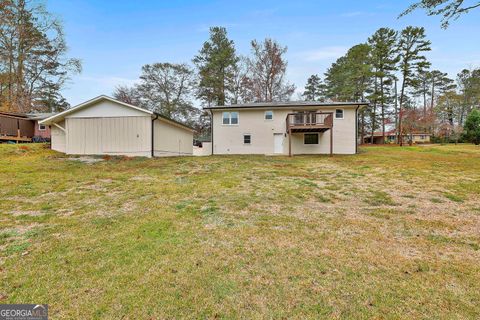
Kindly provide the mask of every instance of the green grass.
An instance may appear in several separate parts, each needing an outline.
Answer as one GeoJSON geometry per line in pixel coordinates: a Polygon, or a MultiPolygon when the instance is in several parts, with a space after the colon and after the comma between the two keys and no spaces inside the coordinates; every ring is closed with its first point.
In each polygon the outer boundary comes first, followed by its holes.
{"type": "Polygon", "coordinates": [[[16,145],[0,145],[0,303],[47,303],[53,319],[90,318],[98,319],[245,318],[323,318],[370,319],[439,318],[474,319],[480,314],[480,213],[480,148],[471,145],[362,148],[360,154],[352,156],[297,156],[292,158],[255,156],[219,156],[196,158],[135,159],[115,158],[91,164],[73,161],[40,145],[27,145],[27,151],[16,145]]]}

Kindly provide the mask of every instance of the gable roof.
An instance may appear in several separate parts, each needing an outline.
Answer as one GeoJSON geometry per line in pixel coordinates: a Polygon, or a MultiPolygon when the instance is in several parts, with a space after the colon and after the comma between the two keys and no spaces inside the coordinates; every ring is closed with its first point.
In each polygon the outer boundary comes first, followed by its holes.
{"type": "Polygon", "coordinates": [[[219,109],[236,109],[259,108],[281,108],[304,107],[321,107],[344,106],[366,106],[370,104],[366,102],[329,102],[307,101],[289,101],[287,102],[260,102],[240,104],[226,105],[220,106],[204,107],[204,109],[208,109],[212,110],[219,109]]]}
{"type": "Polygon", "coordinates": [[[105,95],[101,95],[71,108],[40,121],[39,123],[44,124],[49,124],[61,121],[68,115],[85,108],[87,108],[95,104],[100,101],[106,100],[117,104],[143,112],[150,115],[154,114],[153,112],[133,105],[126,103],[120,101],[112,98],[105,95]]]}
{"type": "Polygon", "coordinates": [[[168,123],[178,126],[190,131],[195,131],[195,129],[183,123],[162,115],[155,112],[150,111],[115,99],[105,95],[101,95],[64,111],[57,114],[54,114],[39,122],[40,124],[44,124],[49,125],[53,123],[61,121],[68,115],[75,112],[93,105],[100,101],[106,100],[117,104],[143,112],[153,117],[156,117],[165,121],[168,123]]]}

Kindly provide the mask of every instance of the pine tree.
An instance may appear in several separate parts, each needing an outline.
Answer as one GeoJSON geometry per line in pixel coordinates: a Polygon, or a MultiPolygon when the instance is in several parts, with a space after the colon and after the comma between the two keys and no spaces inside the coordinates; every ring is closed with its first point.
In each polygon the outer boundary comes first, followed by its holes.
{"type": "Polygon", "coordinates": [[[406,96],[406,89],[410,87],[414,87],[416,83],[415,72],[420,72],[428,68],[430,64],[427,60],[423,53],[431,50],[430,46],[431,42],[426,40],[425,29],[422,27],[415,27],[409,26],[402,30],[398,44],[398,48],[400,64],[399,68],[402,76],[402,82],[399,103],[398,128],[398,140],[402,146],[403,144],[403,134],[402,121],[404,104],[406,96]]]}
{"type": "Polygon", "coordinates": [[[222,27],[212,27],[210,30],[210,39],[204,43],[198,55],[194,57],[193,61],[198,70],[199,76],[199,80],[197,94],[197,98],[201,99],[206,105],[225,105],[232,88],[233,78],[236,65],[239,59],[236,54],[233,40],[228,40],[226,28],[222,27]]]}
{"type": "Polygon", "coordinates": [[[480,145],[480,110],[475,109],[470,112],[470,113],[467,118],[465,124],[465,135],[468,140],[476,145],[480,145]]]}
{"type": "Polygon", "coordinates": [[[396,70],[396,65],[399,59],[396,53],[397,33],[395,30],[387,28],[379,28],[368,40],[368,44],[370,45],[371,49],[370,55],[376,84],[374,92],[374,109],[372,121],[372,143],[373,141],[373,134],[375,127],[376,106],[379,102],[381,110],[381,123],[383,139],[382,140],[384,144],[385,140],[386,110],[385,106],[391,99],[390,95],[389,95],[393,77],[396,70]]]}
{"type": "Polygon", "coordinates": [[[307,101],[324,101],[325,99],[325,87],[321,79],[318,75],[314,74],[309,77],[307,81],[303,95],[304,99],[307,101]]]}

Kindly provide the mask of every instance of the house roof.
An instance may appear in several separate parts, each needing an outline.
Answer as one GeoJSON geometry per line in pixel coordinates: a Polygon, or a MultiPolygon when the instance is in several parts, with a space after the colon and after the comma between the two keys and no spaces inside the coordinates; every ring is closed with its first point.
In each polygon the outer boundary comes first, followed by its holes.
{"type": "Polygon", "coordinates": [[[88,107],[100,101],[105,100],[120,104],[120,105],[140,111],[153,116],[154,113],[148,110],[122,102],[112,98],[105,95],[101,95],[71,108],[59,113],[39,122],[42,124],[49,124],[61,121],[68,115],[80,110],[88,107]]]}
{"type": "MultiPolygon", "coordinates": [[[[396,135],[396,131],[395,129],[391,129],[393,130],[385,131],[385,135],[387,136],[392,135],[396,135]]],[[[431,135],[430,133],[415,131],[411,133],[413,135],[431,135]]],[[[383,133],[381,132],[375,132],[374,131],[373,136],[383,136],[383,133]]],[[[407,136],[411,134],[409,133],[405,133],[402,135],[407,136]]],[[[371,134],[368,134],[364,137],[368,137],[372,135],[371,134]]]]}
{"type": "Polygon", "coordinates": [[[258,108],[281,108],[304,107],[321,107],[344,106],[366,106],[370,104],[366,102],[329,102],[307,101],[289,101],[287,102],[261,102],[241,104],[226,105],[220,106],[204,107],[204,109],[208,109],[212,110],[219,109],[235,109],[258,108]]]}
{"type": "Polygon", "coordinates": [[[29,113],[25,115],[31,120],[43,120],[48,118],[51,117],[57,113],[29,113]]]}

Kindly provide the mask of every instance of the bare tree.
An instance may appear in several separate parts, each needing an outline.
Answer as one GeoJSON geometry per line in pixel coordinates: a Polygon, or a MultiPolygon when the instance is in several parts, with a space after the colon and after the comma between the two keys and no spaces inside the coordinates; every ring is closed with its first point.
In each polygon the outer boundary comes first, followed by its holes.
{"type": "Polygon", "coordinates": [[[274,40],[266,38],[261,44],[256,39],[251,42],[253,57],[250,58],[248,63],[250,72],[249,79],[245,79],[244,83],[251,92],[250,96],[253,96],[255,100],[259,102],[284,101],[289,100],[295,89],[295,85],[287,82],[285,78],[287,63],[284,57],[288,47],[284,47],[274,40]]]}
{"type": "Polygon", "coordinates": [[[193,107],[192,98],[194,79],[194,71],[186,64],[156,63],[154,64],[148,64],[142,67],[142,74],[140,77],[141,82],[137,87],[139,95],[140,105],[148,109],[159,113],[170,118],[180,120],[187,120],[192,118],[192,114],[198,113],[198,109],[193,107]]]}
{"type": "Polygon", "coordinates": [[[113,97],[118,100],[132,105],[139,106],[140,104],[140,98],[138,90],[134,87],[130,87],[125,85],[117,85],[113,93],[113,97]]]}
{"type": "Polygon", "coordinates": [[[69,74],[81,72],[81,64],[79,60],[66,58],[67,47],[65,42],[62,25],[59,20],[48,13],[41,1],[15,0],[0,0],[0,55],[1,91],[0,102],[5,109],[21,112],[28,112],[33,109],[48,110],[54,110],[56,104],[64,104],[64,100],[59,92],[69,78],[69,74]]]}

